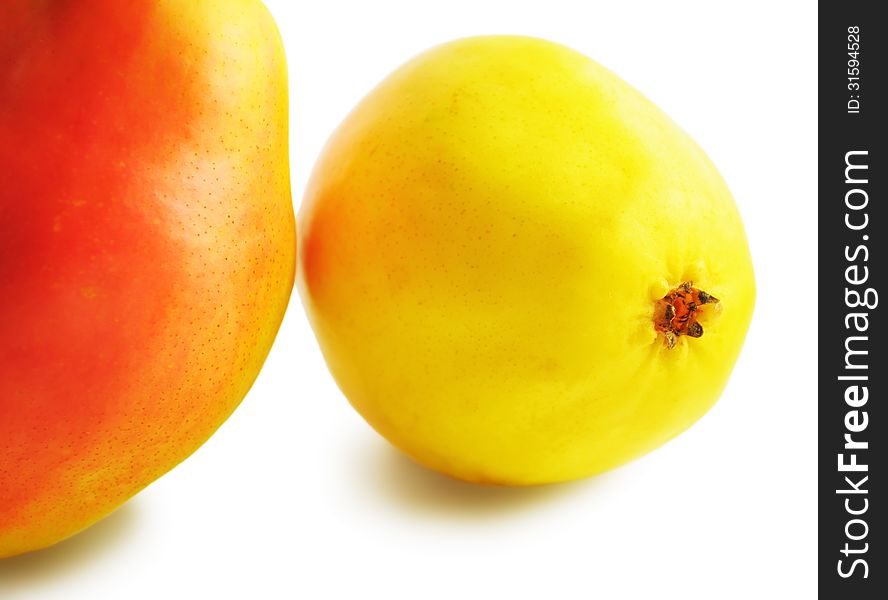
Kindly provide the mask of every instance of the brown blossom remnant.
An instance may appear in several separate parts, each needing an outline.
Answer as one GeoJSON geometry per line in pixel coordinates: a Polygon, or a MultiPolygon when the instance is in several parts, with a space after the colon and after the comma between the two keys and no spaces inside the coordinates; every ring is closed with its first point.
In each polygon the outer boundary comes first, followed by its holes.
{"type": "Polygon", "coordinates": [[[656,303],[654,322],[656,330],[664,334],[667,347],[671,349],[675,346],[677,338],[683,334],[697,339],[703,335],[703,327],[698,321],[698,317],[702,310],[702,305],[718,303],[719,299],[702,290],[695,288],[692,281],[688,281],[681,284],[672,290],[656,303]]]}

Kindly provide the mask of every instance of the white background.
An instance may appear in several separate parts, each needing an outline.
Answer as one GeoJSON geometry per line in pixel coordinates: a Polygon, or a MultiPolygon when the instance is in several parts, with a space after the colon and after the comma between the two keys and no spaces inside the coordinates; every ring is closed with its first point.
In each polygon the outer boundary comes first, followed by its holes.
{"type": "Polygon", "coordinates": [[[191,458],[92,529],[49,550],[0,562],[0,598],[407,598],[800,599],[815,598],[816,514],[816,2],[636,2],[452,0],[436,3],[401,0],[268,1],[285,39],[291,71],[293,193],[297,206],[313,162],[327,136],[362,95],[401,62],[431,45],[466,35],[493,33],[533,34],[572,46],[606,65],[642,91],[684,127],[710,155],[731,186],[745,220],[756,267],[759,295],[752,330],[727,390],[715,408],[687,433],[637,462],[589,481],[537,489],[489,489],[458,483],[417,467],[388,447],[349,406],[328,375],[296,293],[275,345],[255,386],[233,417],[191,458]]]}

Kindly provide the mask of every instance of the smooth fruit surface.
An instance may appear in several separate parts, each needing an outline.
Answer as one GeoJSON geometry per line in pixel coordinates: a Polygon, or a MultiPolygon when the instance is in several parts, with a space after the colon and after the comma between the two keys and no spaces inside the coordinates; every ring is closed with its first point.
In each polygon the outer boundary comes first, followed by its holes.
{"type": "Polygon", "coordinates": [[[300,214],[300,291],[327,362],[344,395],[374,428],[418,462],[458,478],[476,482],[521,485],[568,480],[601,472],[644,454],[686,429],[712,406],[724,387],[742,346],[755,301],[753,272],[742,221],[725,183],[701,149],[651,102],[599,64],[565,47],[533,38],[497,36],[465,39],[430,49],[392,73],[357,106],[331,138],[313,172],[300,214]],[[689,282],[720,300],[700,308],[693,318],[705,332],[701,337],[680,336],[671,350],[655,324],[656,310],[670,290],[689,282]]]}
{"type": "Polygon", "coordinates": [[[250,0],[99,0],[87,2],[6,1],[0,5],[0,298],[0,558],[48,546],[92,524],[188,456],[216,430],[244,397],[265,359],[281,321],[292,286],[295,264],[295,230],[289,184],[286,68],[282,45],[274,23],[261,2],[250,0]]]}

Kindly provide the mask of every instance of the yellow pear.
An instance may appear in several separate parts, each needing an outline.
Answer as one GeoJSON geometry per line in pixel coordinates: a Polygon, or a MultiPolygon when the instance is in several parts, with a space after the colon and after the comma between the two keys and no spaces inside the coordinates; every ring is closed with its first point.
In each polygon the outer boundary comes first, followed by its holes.
{"type": "Polygon", "coordinates": [[[756,291],[744,227],[728,188],[701,148],[653,104],[611,72],[575,51],[537,38],[498,36],[465,39],[433,48],[397,69],[365,98],[334,133],[313,171],[300,214],[300,291],[327,362],[344,395],[376,430],[420,463],[460,479],[485,483],[524,485],[576,479],[610,469],[658,447],[699,419],[720,396],[740,351],[752,314],[756,291]]]}

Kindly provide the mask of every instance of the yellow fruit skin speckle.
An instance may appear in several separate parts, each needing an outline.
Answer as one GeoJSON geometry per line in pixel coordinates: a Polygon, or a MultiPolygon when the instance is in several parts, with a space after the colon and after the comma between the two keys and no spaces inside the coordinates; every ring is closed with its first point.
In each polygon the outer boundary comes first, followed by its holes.
{"type": "Polygon", "coordinates": [[[334,134],[315,167],[300,215],[300,292],[328,364],[343,393],[374,428],[418,462],[458,478],[474,482],[525,485],[576,479],[610,469],[656,448],[700,418],[720,396],[742,345],[752,315],[755,292],[752,266],[741,219],[725,183],[701,149],[651,102],[602,66],[565,47],[533,38],[498,36],[465,39],[433,48],[396,70],[361,102],[334,134]],[[656,300],[686,280],[722,300],[699,315],[706,334],[696,340],[684,337],[669,351],[652,321],[656,300]]]}

